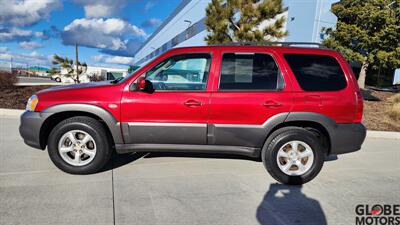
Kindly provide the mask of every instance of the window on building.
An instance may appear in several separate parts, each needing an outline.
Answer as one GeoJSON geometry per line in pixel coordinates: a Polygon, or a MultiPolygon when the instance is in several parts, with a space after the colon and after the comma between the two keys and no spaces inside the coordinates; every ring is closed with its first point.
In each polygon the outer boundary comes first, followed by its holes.
{"type": "Polygon", "coordinates": [[[207,29],[206,28],[205,22],[206,18],[204,18],[198,22],[197,23],[197,30],[199,34],[201,32],[207,29]]]}
{"type": "Polygon", "coordinates": [[[162,46],[162,52],[166,52],[168,49],[168,42],[166,43],[162,46]]]}
{"type": "Polygon", "coordinates": [[[173,47],[179,44],[179,35],[175,36],[171,41],[171,43],[172,47],[173,47]]]}
{"type": "Polygon", "coordinates": [[[206,53],[194,53],[192,54],[187,54],[174,56],[162,61],[155,66],[146,73],[146,79],[152,82],[154,90],[205,90],[209,72],[211,59],[210,54],[206,53]]]}
{"type": "Polygon", "coordinates": [[[277,84],[282,82],[281,76],[278,68],[273,58],[269,54],[249,53],[224,53],[221,66],[220,82],[219,89],[222,90],[274,90],[282,86],[277,84]]]}
{"type": "Polygon", "coordinates": [[[184,39],[188,39],[196,35],[197,33],[197,23],[194,24],[186,29],[186,38],[184,39]]]}
{"type": "Polygon", "coordinates": [[[331,91],[340,90],[346,87],[346,80],[343,72],[339,64],[336,59],[330,56],[322,55],[298,54],[285,54],[284,56],[302,89],[306,91],[331,91]]]}
{"type": "Polygon", "coordinates": [[[186,40],[186,30],[182,32],[178,35],[178,44],[186,40]]]}

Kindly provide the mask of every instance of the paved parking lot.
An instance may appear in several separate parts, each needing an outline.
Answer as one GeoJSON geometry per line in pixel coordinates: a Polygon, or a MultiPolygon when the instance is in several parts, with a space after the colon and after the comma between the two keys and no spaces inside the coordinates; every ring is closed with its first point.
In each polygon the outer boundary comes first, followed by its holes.
{"type": "Polygon", "coordinates": [[[36,150],[24,145],[18,133],[19,120],[15,118],[0,118],[0,224],[161,224],[185,225],[190,224],[230,224],[308,224],[355,224],[355,205],[360,204],[399,204],[400,196],[400,140],[368,138],[361,151],[351,154],[338,156],[338,160],[333,159],[325,163],[323,170],[315,180],[301,187],[294,187],[278,184],[267,174],[260,162],[243,157],[185,154],[133,154],[116,156],[103,172],[93,175],[71,175],[61,172],[52,164],[45,151],[36,150]]]}

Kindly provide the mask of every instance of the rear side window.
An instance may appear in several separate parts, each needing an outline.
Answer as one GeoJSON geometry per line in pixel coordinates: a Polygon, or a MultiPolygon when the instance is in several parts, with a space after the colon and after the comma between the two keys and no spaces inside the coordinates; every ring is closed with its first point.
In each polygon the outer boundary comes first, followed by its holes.
{"type": "Polygon", "coordinates": [[[335,91],[343,89],[346,87],[346,80],[343,72],[339,64],[336,59],[330,56],[322,55],[296,54],[285,54],[284,56],[302,89],[306,91],[335,91]]]}
{"type": "Polygon", "coordinates": [[[273,58],[269,54],[247,53],[224,53],[223,56],[221,66],[220,82],[219,89],[222,90],[273,90],[277,89],[280,73],[279,75],[279,70],[273,58]]]}

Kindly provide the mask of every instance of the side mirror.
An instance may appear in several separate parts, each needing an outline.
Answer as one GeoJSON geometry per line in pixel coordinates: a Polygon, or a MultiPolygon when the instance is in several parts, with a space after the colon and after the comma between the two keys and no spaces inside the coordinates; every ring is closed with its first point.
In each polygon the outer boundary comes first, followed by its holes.
{"type": "Polygon", "coordinates": [[[145,89],[146,85],[146,81],[145,77],[140,77],[138,80],[137,84],[138,90],[143,91],[145,89]]]}
{"type": "Polygon", "coordinates": [[[137,90],[142,91],[148,93],[154,93],[155,89],[154,91],[153,84],[152,85],[151,81],[145,79],[145,77],[140,77],[137,82],[137,90]]]}

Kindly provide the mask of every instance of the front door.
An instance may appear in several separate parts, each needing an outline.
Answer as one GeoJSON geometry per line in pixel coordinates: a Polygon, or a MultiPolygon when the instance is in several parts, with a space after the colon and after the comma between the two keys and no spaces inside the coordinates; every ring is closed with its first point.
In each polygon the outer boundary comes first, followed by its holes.
{"type": "Polygon", "coordinates": [[[145,92],[136,90],[125,92],[122,101],[122,124],[125,142],[129,144],[147,143],[158,144],[206,144],[207,122],[207,115],[208,111],[210,94],[207,90],[208,79],[210,75],[211,61],[212,54],[203,52],[201,53],[182,54],[169,57],[160,62],[140,76],[145,76],[152,84],[154,92],[145,92]]]}

